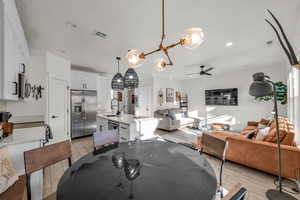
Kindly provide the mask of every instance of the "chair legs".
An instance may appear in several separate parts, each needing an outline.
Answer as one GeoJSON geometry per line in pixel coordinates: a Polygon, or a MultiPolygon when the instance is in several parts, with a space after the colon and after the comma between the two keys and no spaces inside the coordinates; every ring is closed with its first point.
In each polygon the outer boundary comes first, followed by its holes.
{"type": "Polygon", "coordinates": [[[222,177],[223,171],[223,167],[225,162],[226,161],[222,160],[220,171],[219,178],[219,189],[221,197],[222,198],[223,198],[223,194],[224,196],[223,192],[222,177]]]}
{"type": "Polygon", "coordinates": [[[31,200],[31,189],[30,180],[30,176],[28,173],[26,176],[26,185],[27,189],[26,187],[27,191],[27,200],[31,200]]]}
{"type": "Polygon", "coordinates": [[[71,157],[69,157],[68,160],[69,167],[71,167],[72,163],[71,157]]]}
{"type": "Polygon", "coordinates": [[[203,148],[201,148],[199,152],[201,156],[203,153],[203,148]]]}

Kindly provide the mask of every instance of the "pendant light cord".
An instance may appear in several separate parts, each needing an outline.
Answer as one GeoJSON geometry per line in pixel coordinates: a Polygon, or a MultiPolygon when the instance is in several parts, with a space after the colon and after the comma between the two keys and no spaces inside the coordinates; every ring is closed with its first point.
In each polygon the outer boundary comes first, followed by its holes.
{"type": "Polygon", "coordinates": [[[118,74],[119,72],[119,62],[121,58],[120,57],[116,57],[118,65],[118,74]]]}
{"type": "Polygon", "coordinates": [[[164,0],[162,0],[162,35],[161,44],[162,44],[165,37],[165,4],[164,0]]]}

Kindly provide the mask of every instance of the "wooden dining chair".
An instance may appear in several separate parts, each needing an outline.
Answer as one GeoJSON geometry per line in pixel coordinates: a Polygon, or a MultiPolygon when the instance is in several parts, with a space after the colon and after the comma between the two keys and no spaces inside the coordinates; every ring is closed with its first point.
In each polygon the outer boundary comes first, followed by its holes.
{"type": "Polygon", "coordinates": [[[222,161],[221,164],[219,179],[219,184],[220,188],[219,188],[221,195],[221,197],[223,197],[222,186],[222,181],[223,167],[226,160],[226,156],[227,142],[216,137],[210,135],[206,133],[203,133],[202,138],[202,140],[200,154],[202,154],[204,150],[205,150],[214,155],[219,159],[222,161]]]}
{"type": "Polygon", "coordinates": [[[243,185],[239,184],[236,184],[238,185],[235,185],[223,199],[224,200],[244,200],[246,196],[247,192],[247,189],[241,186],[243,185]]]}
{"type": "Polygon", "coordinates": [[[10,187],[4,192],[0,194],[0,199],[3,200],[22,200],[26,199],[26,176],[24,175],[22,176],[20,176],[18,180],[10,187]]]}
{"type": "Polygon", "coordinates": [[[26,177],[27,193],[27,200],[31,200],[31,195],[30,178],[31,174],[63,160],[69,159],[68,160],[69,164],[69,168],[72,164],[71,159],[72,155],[71,148],[71,144],[69,140],[46,146],[28,151],[24,152],[25,168],[26,177]]]}

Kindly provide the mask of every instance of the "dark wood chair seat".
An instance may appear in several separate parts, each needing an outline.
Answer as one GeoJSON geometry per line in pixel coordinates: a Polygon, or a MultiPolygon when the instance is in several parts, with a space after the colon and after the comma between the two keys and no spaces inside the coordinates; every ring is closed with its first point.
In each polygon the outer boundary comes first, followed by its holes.
{"type": "Polygon", "coordinates": [[[3,193],[1,194],[0,195],[0,200],[25,200],[27,195],[26,194],[26,176],[24,175],[19,177],[18,181],[17,181],[3,193]]]}

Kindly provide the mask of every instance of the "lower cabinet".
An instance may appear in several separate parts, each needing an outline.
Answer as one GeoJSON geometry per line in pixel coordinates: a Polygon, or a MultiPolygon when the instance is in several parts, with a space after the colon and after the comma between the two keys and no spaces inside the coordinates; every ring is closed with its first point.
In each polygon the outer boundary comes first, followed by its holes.
{"type": "Polygon", "coordinates": [[[103,118],[97,118],[97,131],[104,131],[108,130],[108,120],[103,118]]]}
{"type": "MultiPolygon", "coordinates": [[[[35,141],[37,142],[32,142],[28,143],[11,145],[8,146],[8,150],[12,160],[14,166],[18,175],[23,175],[25,174],[24,153],[26,151],[41,147],[41,142],[39,141],[35,141]]],[[[42,199],[43,191],[43,170],[41,170],[36,172],[31,175],[31,188],[32,200],[40,200],[42,199]]]]}
{"type": "Polygon", "coordinates": [[[120,123],[119,128],[119,134],[120,142],[129,141],[130,139],[130,129],[129,125],[120,123]]]}

